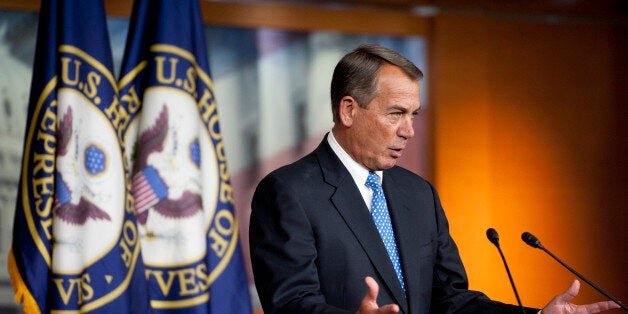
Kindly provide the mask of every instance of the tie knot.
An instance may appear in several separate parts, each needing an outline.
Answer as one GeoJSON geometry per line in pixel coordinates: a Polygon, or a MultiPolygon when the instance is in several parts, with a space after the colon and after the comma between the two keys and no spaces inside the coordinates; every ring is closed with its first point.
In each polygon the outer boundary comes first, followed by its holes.
{"type": "Polygon", "coordinates": [[[375,172],[369,172],[365,185],[370,188],[373,189],[377,189],[381,188],[381,183],[380,185],[379,179],[375,172]]]}

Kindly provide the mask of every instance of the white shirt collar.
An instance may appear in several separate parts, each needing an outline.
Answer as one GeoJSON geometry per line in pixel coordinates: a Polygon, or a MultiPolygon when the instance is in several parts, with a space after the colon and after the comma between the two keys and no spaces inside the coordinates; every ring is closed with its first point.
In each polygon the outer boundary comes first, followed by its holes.
{"type": "MultiPolygon", "coordinates": [[[[363,187],[370,191],[365,185],[369,172],[369,170],[364,167],[354,160],[340,145],[335,138],[332,131],[329,131],[327,138],[328,142],[334,152],[339,158],[345,167],[349,172],[354,180],[361,191],[363,187]]],[[[375,171],[381,184],[383,176],[383,171],[375,171]]]]}

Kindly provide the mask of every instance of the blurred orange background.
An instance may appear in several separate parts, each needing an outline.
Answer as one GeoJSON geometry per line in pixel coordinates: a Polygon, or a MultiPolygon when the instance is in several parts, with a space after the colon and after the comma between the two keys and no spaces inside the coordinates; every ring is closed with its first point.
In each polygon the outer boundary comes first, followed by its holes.
{"type": "MultiPolygon", "coordinates": [[[[626,27],[618,28],[601,23],[572,23],[488,17],[477,14],[443,14],[434,20],[431,36],[431,103],[433,107],[433,178],[449,218],[451,231],[458,244],[470,278],[471,288],[485,291],[490,297],[510,303],[516,302],[498,252],[486,239],[485,230],[491,226],[499,232],[502,247],[524,305],[541,307],[556,294],[566,289],[575,277],[542,251],[525,245],[520,238],[521,232],[528,231],[537,236],[545,247],[586,277],[625,303],[628,296],[628,273],[625,268],[628,255],[627,169],[626,156],[628,88],[626,77],[626,27]]],[[[581,281],[581,292],[574,302],[583,303],[604,300],[604,296],[581,281]]]]}

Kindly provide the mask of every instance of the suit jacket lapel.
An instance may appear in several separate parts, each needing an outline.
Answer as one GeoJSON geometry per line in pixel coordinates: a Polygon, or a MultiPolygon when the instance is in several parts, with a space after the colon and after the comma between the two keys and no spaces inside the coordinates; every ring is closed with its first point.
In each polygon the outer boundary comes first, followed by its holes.
{"type": "MultiPolygon", "coordinates": [[[[335,154],[327,142],[326,137],[316,151],[317,156],[326,182],[335,187],[336,191],[332,196],[331,201],[344,219],[347,225],[351,230],[375,267],[388,289],[393,295],[403,312],[407,312],[408,306],[395,273],[390,259],[368,209],[352,177],[335,154]]],[[[381,294],[384,287],[380,287],[381,294]]]]}
{"type": "Polygon", "coordinates": [[[417,220],[416,214],[411,211],[414,202],[411,193],[408,193],[401,188],[405,186],[402,182],[395,182],[394,174],[390,172],[384,172],[383,181],[383,187],[387,202],[399,250],[401,264],[405,278],[410,278],[405,280],[407,297],[410,307],[414,307],[412,304],[413,300],[419,300],[418,296],[420,289],[421,278],[420,267],[420,260],[419,251],[417,247],[420,237],[420,226],[417,220]]]}

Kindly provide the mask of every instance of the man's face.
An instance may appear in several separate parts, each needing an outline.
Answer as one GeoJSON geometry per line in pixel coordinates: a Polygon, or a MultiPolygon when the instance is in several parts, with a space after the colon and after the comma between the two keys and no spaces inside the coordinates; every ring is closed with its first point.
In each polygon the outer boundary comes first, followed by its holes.
{"type": "Polygon", "coordinates": [[[414,137],[413,120],[420,107],[420,91],[418,82],[411,79],[398,67],[386,64],[382,67],[378,75],[378,94],[368,105],[366,109],[355,106],[352,111],[352,122],[349,128],[349,154],[359,163],[371,171],[385,170],[394,166],[410,138],[414,137]]]}

